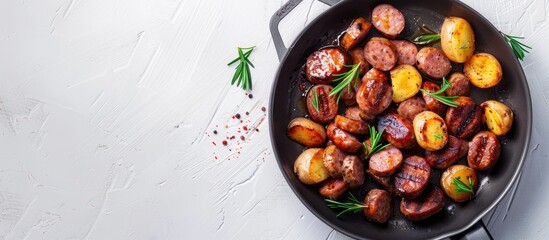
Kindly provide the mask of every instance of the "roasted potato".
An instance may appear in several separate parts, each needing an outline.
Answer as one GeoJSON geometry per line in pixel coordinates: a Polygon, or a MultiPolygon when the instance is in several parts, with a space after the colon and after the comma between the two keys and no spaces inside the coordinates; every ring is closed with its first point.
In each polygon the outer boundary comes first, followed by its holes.
{"type": "Polygon", "coordinates": [[[493,100],[489,100],[484,102],[480,106],[483,111],[482,119],[483,121],[491,132],[498,136],[502,136],[506,134],[510,129],[512,125],[513,121],[513,113],[511,109],[504,104],[500,102],[493,100]]]}
{"type": "Polygon", "coordinates": [[[429,151],[435,151],[443,148],[447,144],[448,140],[448,136],[447,127],[444,119],[435,113],[430,111],[425,111],[415,116],[413,121],[413,125],[415,137],[419,145],[423,148],[429,151]]]}
{"type": "Polygon", "coordinates": [[[305,184],[316,184],[326,180],[329,176],[328,172],[325,167],[323,161],[323,155],[324,149],[320,148],[309,148],[300,154],[296,160],[294,164],[294,172],[297,176],[299,180],[305,184]]]}
{"type": "Polygon", "coordinates": [[[441,43],[442,49],[447,57],[452,61],[458,63],[463,63],[470,59],[473,55],[475,48],[475,38],[473,30],[471,26],[465,19],[457,17],[447,17],[444,21],[441,28],[441,43]]]}
{"type": "Polygon", "coordinates": [[[471,168],[464,165],[453,165],[445,170],[442,174],[440,184],[443,190],[447,196],[451,198],[457,202],[463,202],[468,200],[473,197],[475,192],[478,187],[479,182],[475,171],[471,168]],[[461,183],[456,182],[459,180],[461,183]],[[458,184],[460,186],[458,189],[458,184]],[[463,183],[464,185],[460,184],[463,183]]]}
{"type": "Polygon", "coordinates": [[[470,58],[464,65],[464,72],[474,86],[481,88],[488,88],[492,87],[496,85],[501,81],[503,73],[502,68],[498,60],[492,55],[488,53],[477,53],[470,58]]]}
{"type": "Polygon", "coordinates": [[[316,147],[320,146],[325,142],[326,138],[326,132],[323,126],[313,121],[306,118],[299,117],[292,120],[289,124],[287,129],[287,133],[290,138],[295,141],[299,143],[308,147],[316,147]]]}
{"type": "Polygon", "coordinates": [[[401,102],[407,99],[412,97],[418,93],[422,84],[422,79],[421,75],[414,66],[402,64],[394,68],[390,71],[390,75],[392,84],[393,96],[393,101],[397,103],[401,102]]]}

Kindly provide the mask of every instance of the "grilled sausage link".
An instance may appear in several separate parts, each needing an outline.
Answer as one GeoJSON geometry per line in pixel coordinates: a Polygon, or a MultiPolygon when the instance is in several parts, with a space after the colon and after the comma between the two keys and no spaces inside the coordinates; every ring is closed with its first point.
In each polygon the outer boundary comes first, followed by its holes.
{"type": "Polygon", "coordinates": [[[356,98],[357,102],[359,106],[364,112],[365,117],[361,115],[362,119],[368,118],[373,119],[375,115],[379,114],[389,107],[392,102],[392,94],[393,96],[392,88],[387,79],[387,76],[383,73],[376,69],[372,69],[366,73],[362,80],[362,83],[357,93],[356,98]]]}
{"type": "Polygon", "coordinates": [[[348,132],[358,134],[364,134],[368,133],[368,124],[362,120],[356,120],[352,119],[339,115],[337,115],[334,122],[337,127],[348,132]]]}
{"type": "Polygon", "coordinates": [[[364,168],[363,163],[357,156],[351,155],[349,155],[344,159],[343,164],[343,178],[349,185],[352,188],[358,187],[364,184],[365,177],[364,172],[364,168]]]}
{"type": "Polygon", "coordinates": [[[416,221],[424,219],[429,217],[441,211],[444,206],[445,199],[443,191],[439,188],[433,185],[428,193],[416,199],[407,199],[403,198],[400,205],[400,210],[403,215],[408,219],[412,221],[416,221]]]}
{"type": "Polygon", "coordinates": [[[410,98],[400,103],[397,110],[398,114],[407,118],[413,121],[414,117],[421,112],[429,110],[425,101],[422,97],[418,96],[417,96],[410,98]]]}
{"type": "Polygon", "coordinates": [[[491,132],[487,131],[481,131],[475,135],[469,144],[468,159],[468,165],[475,170],[480,171],[484,171],[494,166],[499,158],[501,151],[501,145],[496,135],[491,132]]]}
{"type": "Polygon", "coordinates": [[[416,56],[417,66],[419,70],[428,76],[434,79],[440,79],[446,76],[450,72],[452,67],[450,61],[443,51],[439,49],[431,47],[425,47],[420,50],[416,56]]]}
{"type": "Polygon", "coordinates": [[[445,169],[457,162],[461,158],[467,155],[469,149],[468,144],[466,141],[453,136],[449,135],[448,143],[442,149],[435,151],[430,151],[426,150],[425,153],[426,159],[430,166],[440,169],[445,169]]]}
{"type": "Polygon", "coordinates": [[[333,120],[337,114],[338,110],[337,100],[337,96],[328,96],[333,88],[333,87],[329,85],[320,84],[313,87],[308,91],[307,98],[307,109],[310,116],[313,121],[321,123],[327,123],[333,120]],[[312,102],[317,101],[318,111],[312,102]]]}
{"type": "Polygon", "coordinates": [[[415,65],[416,61],[416,56],[418,52],[418,50],[415,44],[409,41],[405,40],[391,40],[391,43],[396,47],[398,58],[398,64],[401,65],[399,64],[415,65]]]}
{"type": "Polygon", "coordinates": [[[454,108],[449,108],[446,114],[445,120],[449,130],[451,134],[459,138],[465,139],[471,137],[480,130],[482,118],[482,111],[480,107],[474,101],[474,100],[468,97],[461,96],[454,100],[455,102],[459,103],[459,106],[454,108]]]}
{"type": "Polygon", "coordinates": [[[359,150],[362,146],[362,145],[356,138],[356,137],[349,133],[337,127],[336,127],[334,123],[332,123],[328,125],[327,130],[327,135],[329,139],[333,142],[335,146],[342,150],[350,153],[354,153],[359,150]]]}
{"type": "Polygon", "coordinates": [[[363,212],[366,218],[371,221],[375,222],[382,223],[386,222],[390,217],[392,213],[392,198],[390,194],[386,191],[381,189],[371,189],[368,193],[364,201],[366,207],[364,208],[363,212]]]}
{"type": "Polygon", "coordinates": [[[387,39],[378,37],[372,37],[366,44],[364,48],[364,54],[365,58],[369,64],[373,67],[378,69],[382,71],[388,71],[392,69],[396,64],[398,60],[398,56],[396,47],[387,39]]]}
{"type": "MultiPolygon", "coordinates": [[[[444,104],[435,99],[426,93],[422,91],[422,95],[429,110],[436,113],[441,116],[446,112],[447,106],[444,104]]],[[[422,85],[422,89],[424,89],[429,92],[435,92],[440,90],[440,86],[439,85],[432,82],[425,81],[422,85]]]]}
{"type": "Polygon", "coordinates": [[[396,173],[395,178],[395,187],[401,196],[408,198],[414,198],[421,194],[426,187],[431,173],[431,168],[424,158],[417,156],[410,156],[404,160],[404,163],[400,171],[396,173]]]}
{"type": "Polygon", "coordinates": [[[309,81],[316,84],[330,84],[335,77],[334,74],[340,74],[345,72],[349,69],[345,66],[351,64],[351,60],[346,51],[339,47],[326,47],[312,53],[307,59],[305,68],[306,78],[309,81]]]}
{"type": "Polygon", "coordinates": [[[469,95],[471,87],[471,83],[465,74],[464,74],[460,72],[455,72],[450,75],[450,76],[448,80],[450,87],[445,92],[447,96],[465,96],[469,95]]]}
{"type": "Polygon", "coordinates": [[[399,10],[392,6],[388,4],[380,4],[373,9],[372,14],[372,23],[375,28],[384,35],[388,37],[393,38],[402,32],[405,26],[405,19],[403,14],[399,10]]]}
{"type": "Polygon", "coordinates": [[[373,174],[382,177],[391,175],[397,171],[402,166],[403,160],[403,156],[400,150],[394,146],[390,146],[382,150],[371,156],[369,160],[369,171],[373,174]]]}
{"type": "Polygon", "coordinates": [[[354,47],[362,41],[366,37],[370,30],[372,25],[369,21],[361,17],[354,20],[343,35],[340,42],[341,46],[348,50],[354,47]]]}
{"type": "Polygon", "coordinates": [[[344,193],[348,190],[349,186],[342,178],[334,178],[328,180],[323,183],[319,189],[319,193],[323,196],[329,199],[335,200],[344,193]]]}
{"type": "Polygon", "coordinates": [[[417,140],[416,142],[412,121],[400,115],[396,114],[387,114],[379,119],[377,127],[377,131],[380,132],[384,129],[382,137],[389,142],[394,146],[401,149],[411,149],[417,146],[417,140]]]}
{"type": "Polygon", "coordinates": [[[327,170],[329,175],[334,178],[337,178],[342,176],[342,165],[343,161],[347,154],[343,151],[339,149],[334,145],[329,145],[331,146],[327,146],[324,150],[323,157],[323,161],[324,165],[327,170]]]}

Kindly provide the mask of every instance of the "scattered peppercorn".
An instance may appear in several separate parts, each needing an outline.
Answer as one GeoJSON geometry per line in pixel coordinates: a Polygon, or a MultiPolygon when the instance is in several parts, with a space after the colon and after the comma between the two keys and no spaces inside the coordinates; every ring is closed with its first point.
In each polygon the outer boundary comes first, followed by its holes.
{"type": "Polygon", "coordinates": [[[254,95],[250,94],[247,96],[251,99],[254,97],[252,96],[254,95]]]}
{"type": "Polygon", "coordinates": [[[213,133],[216,134],[218,133],[217,130],[214,130],[213,133]]]}
{"type": "Polygon", "coordinates": [[[238,113],[234,116],[238,119],[240,119],[241,115],[238,113]]]}
{"type": "Polygon", "coordinates": [[[247,131],[248,130],[247,126],[243,126],[243,130],[247,131]]]}
{"type": "Polygon", "coordinates": [[[249,112],[244,113],[247,115],[249,115],[249,112]]]}
{"type": "Polygon", "coordinates": [[[222,143],[225,147],[227,145],[227,141],[225,140],[223,140],[222,143]]]}
{"type": "Polygon", "coordinates": [[[265,109],[267,108],[263,107],[260,109],[264,112],[267,110],[265,109]]]}
{"type": "Polygon", "coordinates": [[[241,141],[242,140],[245,140],[245,137],[244,136],[240,136],[241,141]]]}
{"type": "Polygon", "coordinates": [[[235,137],[234,135],[230,137],[231,140],[236,138],[235,137]]]}

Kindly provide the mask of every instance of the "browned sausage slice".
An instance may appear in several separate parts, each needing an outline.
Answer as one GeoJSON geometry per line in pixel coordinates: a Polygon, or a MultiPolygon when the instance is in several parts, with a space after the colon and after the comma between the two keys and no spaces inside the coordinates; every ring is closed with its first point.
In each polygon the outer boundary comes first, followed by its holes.
{"type": "Polygon", "coordinates": [[[351,188],[358,187],[364,184],[365,177],[364,172],[364,168],[363,163],[357,156],[351,155],[349,155],[344,159],[343,164],[343,179],[348,183],[351,188]]]}
{"type": "Polygon", "coordinates": [[[349,51],[353,64],[359,64],[360,62],[359,76],[363,76],[368,70],[370,67],[369,63],[366,60],[364,54],[364,49],[361,47],[355,47],[349,51]]]}
{"type": "Polygon", "coordinates": [[[396,47],[398,58],[398,64],[401,65],[399,64],[415,65],[416,61],[416,56],[418,52],[418,50],[415,44],[409,41],[405,40],[391,40],[391,43],[396,47]]]}
{"type": "Polygon", "coordinates": [[[306,74],[306,79],[311,82],[317,84],[330,84],[335,77],[334,74],[339,74],[347,71],[349,69],[345,66],[351,64],[351,60],[347,53],[344,49],[337,47],[327,47],[314,52],[307,58],[305,70],[306,74]]]}
{"type": "Polygon", "coordinates": [[[398,58],[396,47],[387,39],[378,37],[372,37],[367,43],[364,48],[364,54],[365,58],[369,64],[373,67],[378,69],[382,71],[388,71],[392,69],[396,65],[398,58]]]}
{"type": "Polygon", "coordinates": [[[430,47],[425,47],[420,50],[416,56],[417,65],[418,69],[428,76],[435,79],[440,79],[447,75],[451,70],[452,66],[450,61],[447,57],[442,50],[436,48],[430,47]]]}
{"type": "Polygon", "coordinates": [[[341,46],[347,50],[348,50],[354,47],[358,44],[366,37],[370,30],[372,25],[370,22],[365,19],[361,17],[355,19],[347,29],[340,42],[341,46]]]}
{"type": "Polygon", "coordinates": [[[417,146],[417,142],[415,138],[412,121],[400,115],[396,114],[387,114],[379,119],[377,127],[377,131],[380,132],[384,128],[383,137],[394,146],[401,149],[411,149],[417,146]]]}
{"type": "Polygon", "coordinates": [[[369,160],[369,171],[375,175],[382,177],[385,176],[389,176],[396,172],[402,166],[403,160],[403,155],[399,149],[393,146],[390,146],[382,150],[371,156],[369,160]]]}
{"type": "Polygon", "coordinates": [[[339,149],[334,145],[329,145],[331,146],[327,146],[324,150],[323,157],[323,161],[324,165],[327,170],[329,175],[334,178],[341,177],[342,175],[342,164],[344,159],[347,155],[345,152],[339,149]]]}
{"type": "Polygon", "coordinates": [[[319,189],[320,194],[325,197],[330,199],[335,200],[344,193],[348,190],[349,186],[342,178],[334,178],[328,180],[323,183],[319,189]]]}
{"type": "Polygon", "coordinates": [[[335,146],[342,150],[350,153],[354,153],[364,146],[351,134],[337,127],[336,127],[334,123],[332,123],[328,125],[327,130],[327,135],[329,139],[333,142],[335,146]]]}
{"type": "Polygon", "coordinates": [[[414,96],[414,97],[407,99],[399,104],[397,111],[399,115],[403,116],[413,121],[414,117],[421,112],[429,110],[425,101],[421,96],[414,96]]]}
{"type": "Polygon", "coordinates": [[[448,109],[445,119],[446,123],[451,134],[459,138],[465,139],[471,137],[480,130],[482,118],[482,111],[480,107],[475,103],[473,99],[468,97],[461,96],[453,101],[459,103],[459,106],[454,108],[454,107],[448,109]]]}
{"type": "Polygon", "coordinates": [[[368,193],[364,201],[366,207],[364,208],[363,212],[366,218],[371,221],[375,222],[382,223],[386,222],[390,217],[392,213],[392,198],[390,194],[386,191],[381,189],[371,189],[368,193]]]}
{"type": "Polygon", "coordinates": [[[405,19],[403,14],[399,10],[392,6],[388,4],[380,4],[373,9],[372,14],[372,23],[376,29],[384,35],[388,37],[393,38],[402,32],[405,26],[405,19]]]}
{"type": "Polygon", "coordinates": [[[395,178],[395,187],[400,194],[404,197],[409,198],[414,198],[418,196],[426,188],[431,172],[431,168],[424,158],[417,156],[410,156],[404,160],[404,163],[400,171],[396,173],[395,178]]]}
{"type": "Polygon", "coordinates": [[[439,188],[433,185],[428,193],[423,196],[416,199],[402,199],[400,206],[400,210],[403,215],[408,219],[412,221],[416,221],[424,219],[429,217],[441,211],[444,206],[445,198],[442,190],[439,188]]]}
{"type": "Polygon", "coordinates": [[[397,196],[397,192],[394,186],[394,184],[393,177],[391,176],[381,177],[374,174],[368,169],[366,172],[371,179],[372,180],[377,184],[386,190],[394,196],[397,196]]]}
{"type": "Polygon", "coordinates": [[[450,135],[449,136],[448,142],[445,147],[437,151],[425,151],[426,159],[430,166],[440,169],[445,169],[457,162],[461,158],[467,155],[469,147],[466,141],[450,135]]]}
{"type": "MultiPolygon", "coordinates": [[[[438,114],[439,115],[443,115],[448,107],[446,105],[431,97],[431,96],[424,92],[422,92],[422,95],[429,110],[434,112],[438,114]]],[[[429,92],[436,92],[440,90],[440,86],[432,82],[425,81],[422,85],[422,89],[423,89],[429,92]]]]}
{"type": "Polygon", "coordinates": [[[445,92],[447,96],[465,96],[469,95],[471,87],[471,84],[469,80],[466,75],[460,72],[455,72],[450,75],[450,76],[448,80],[450,87],[445,92]]]}
{"type": "Polygon", "coordinates": [[[487,131],[481,131],[475,135],[469,144],[468,159],[468,165],[475,170],[480,171],[484,171],[494,166],[499,158],[501,150],[501,145],[496,135],[491,132],[487,131]]]}
{"type": "Polygon", "coordinates": [[[362,120],[355,120],[339,115],[337,115],[334,122],[337,127],[348,132],[358,134],[364,134],[368,133],[369,129],[368,128],[368,124],[362,120]]]}
{"type": "Polygon", "coordinates": [[[366,73],[362,80],[362,83],[357,93],[356,99],[359,106],[364,112],[365,117],[361,115],[362,119],[369,118],[373,119],[375,115],[379,114],[389,107],[392,102],[392,97],[393,95],[392,88],[387,79],[386,75],[378,70],[373,69],[366,73]],[[378,78],[368,78],[373,76],[378,78]],[[385,76],[383,79],[378,77],[385,76]]]}
{"type": "Polygon", "coordinates": [[[333,120],[337,114],[338,111],[337,96],[328,96],[333,88],[331,85],[320,84],[313,87],[308,91],[307,98],[307,109],[312,120],[316,122],[323,123],[327,123],[333,120]],[[318,104],[318,111],[314,106],[313,102],[315,98],[316,94],[316,100],[318,104]]]}

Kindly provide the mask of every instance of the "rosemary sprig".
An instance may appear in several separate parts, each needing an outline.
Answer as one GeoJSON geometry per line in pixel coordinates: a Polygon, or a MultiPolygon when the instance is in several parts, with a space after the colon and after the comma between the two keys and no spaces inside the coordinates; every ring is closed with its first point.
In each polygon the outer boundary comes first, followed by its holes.
{"type": "Polygon", "coordinates": [[[451,87],[450,83],[445,79],[447,78],[443,78],[443,82],[441,86],[440,90],[439,90],[435,92],[428,92],[430,91],[424,89],[420,89],[420,91],[427,94],[438,101],[442,103],[451,107],[455,107],[459,106],[459,103],[455,102],[454,100],[458,98],[460,96],[449,96],[439,95],[441,94],[449,88],[451,87]]]}
{"type": "Polygon", "coordinates": [[[443,139],[443,136],[440,134],[434,134],[434,137],[441,140],[443,139]]]}
{"type": "Polygon", "coordinates": [[[327,205],[330,208],[334,208],[334,209],[338,208],[342,208],[345,209],[335,216],[338,217],[348,212],[352,212],[356,213],[361,212],[363,208],[367,208],[367,206],[363,204],[365,203],[358,200],[351,192],[347,202],[340,202],[333,200],[329,199],[325,199],[326,202],[328,202],[327,205]]]}
{"type": "Polygon", "coordinates": [[[360,63],[356,64],[350,65],[345,65],[345,67],[349,67],[351,69],[346,72],[339,74],[335,74],[332,76],[338,77],[332,81],[335,82],[339,82],[331,91],[329,95],[330,97],[337,94],[338,95],[337,99],[337,103],[339,103],[339,100],[344,89],[345,89],[346,86],[350,92],[351,88],[351,84],[354,80],[356,85],[359,81],[360,63]]]}
{"type": "Polygon", "coordinates": [[[452,184],[456,186],[456,190],[458,193],[463,192],[468,192],[472,194],[474,194],[474,186],[471,177],[468,177],[468,181],[469,185],[467,185],[462,181],[461,181],[460,177],[455,177],[453,180],[452,184]]]}
{"type": "Polygon", "coordinates": [[[366,154],[366,158],[368,158],[378,152],[386,148],[392,144],[389,143],[384,145],[380,145],[380,140],[385,128],[384,128],[378,133],[375,128],[376,127],[370,126],[369,125],[369,129],[371,140],[371,147],[368,147],[366,143],[364,142],[363,141],[363,146],[365,150],[366,154]]]}
{"type": "Polygon", "coordinates": [[[411,41],[414,43],[420,45],[426,45],[437,41],[440,40],[441,36],[439,34],[433,33],[435,34],[423,34],[418,36],[411,41]]]}
{"type": "Polygon", "coordinates": [[[245,90],[252,90],[252,79],[250,70],[250,66],[254,68],[255,66],[250,62],[248,58],[255,47],[255,46],[247,48],[242,48],[238,47],[238,52],[239,56],[232,61],[228,63],[228,67],[229,66],[237,62],[239,62],[238,66],[236,67],[236,71],[232,78],[231,85],[235,84],[236,80],[238,80],[237,85],[239,88],[242,84],[242,88],[245,90]],[[248,50],[245,52],[242,50],[248,50]]]}
{"type": "Polygon", "coordinates": [[[506,34],[500,31],[506,41],[508,42],[517,58],[522,61],[525,57],[525,53],[529,53],[530,52],[526,49],[532,49],[532,48],[518,41],[524,39],[524,37],[519,37],[506,34]]]}
{"type": "Polygon", "coordinates": [[[319,112],[319,102],[317,93],[316,89],[313,88],[312,90],[313,92],[312,104],[316,111],[319,112]]]}

